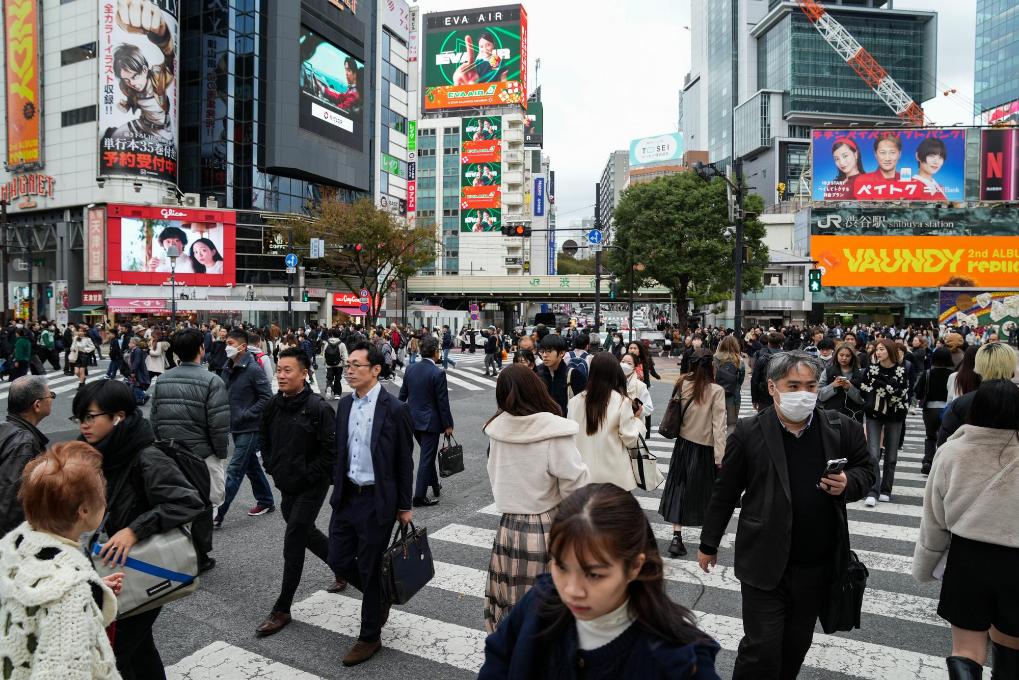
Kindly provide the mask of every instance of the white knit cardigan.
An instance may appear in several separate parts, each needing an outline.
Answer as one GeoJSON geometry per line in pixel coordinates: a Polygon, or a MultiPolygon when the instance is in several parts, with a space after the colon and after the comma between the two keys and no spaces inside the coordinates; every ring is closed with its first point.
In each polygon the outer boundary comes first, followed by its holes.
{"type": "Polygon", "coordinates": [[[0,663],[5,671],[11,669],[10,680],[62,680],[121,679],[105,629],[116,617],[116,597],[103,582],[79,547],[66,539],[33,529],[25,522],[0,539],[0,663]],[[103,604],[100,608],[93,596],[93,584],[101,588],[103,604]]]}

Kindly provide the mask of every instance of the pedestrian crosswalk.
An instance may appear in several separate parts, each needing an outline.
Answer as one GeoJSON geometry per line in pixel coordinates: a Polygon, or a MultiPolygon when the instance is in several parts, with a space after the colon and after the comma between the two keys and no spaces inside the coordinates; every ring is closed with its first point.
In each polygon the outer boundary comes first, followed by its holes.
{"type": "MultiPolygon", "coordinates": [[[[62,369],[53,369],[41,374],[47,380],[52,392],[58,396],[63,394],[70,393],[77,389],[79,381],[75,375],[65,375],[62,369]]],[[[86,382],[91,383],[104,377],[108,366],[108,360],[100,360],[98,366],[90,367],[86,382]]],[[[0,382],[0,404],[8,399],[11,385],[10,381],[0,382]]]]}
{"type": "MultiPolygon", "coordinates": [[[[870,571],[861,630],[833,635],[816,634],[800,678],[856,678],[872,680],[941,680],[945,675],[944,658],[951,649],[949,626],[937,616],[938,587],[916,584],[911,575],[912,554],[920,522],[924,476],[918,472],[923,449],[923,426],[918,414],[907,418],[905,446],[901,450],[892,501],[870,509],[859,503],[849,504],[850,545],[870,571]]],[[[383,654],[405,655],[395,661],[416,677],[473,678],[484,661],[483,603],[488,559],[500,518],[493,504],[469,506],[442,526],[427,526],[436,569],[435,578],[407,605],[395,607],[383,632],[383,654]]],[[[742,633],[740,586],[732,568],[736,524],[735,517],[722,541],[718,567],[707,575],[695,563],[699,529],[684,528],[684,539],[692,553],[684,559],[665,559],[665,579],[672,598],[695,610],[700,626],[720,642],[719,675],[728,677],[742,633]]],[[[299,635],[287,639],[287,658],[277,659],[219,640],[168,667],[171,680],[199,680],[207,678],[311,679],[333,675],[308,673],[299,635]]],[[[307,648],[306,655],[334,655],[337,669],[341,655],[358,633],[360,605],[356,592],[334,595],[318,590],[292,608],[293,619],[336,638],[335,646],[307,648]]],[[[657,512],[661,491],[636,491],[635,495],[646,512],[663,554],[673,531],[657,512]]],[[[669,464],[674,443],[653,432],[647,443],[663,467],[669,464]]],[[[465,361],[446,375],[469,380],[466,374],[484,378],[475,361],[465,361]]],[[[740,415],[753,413],[746,403],[740,415]]]]}

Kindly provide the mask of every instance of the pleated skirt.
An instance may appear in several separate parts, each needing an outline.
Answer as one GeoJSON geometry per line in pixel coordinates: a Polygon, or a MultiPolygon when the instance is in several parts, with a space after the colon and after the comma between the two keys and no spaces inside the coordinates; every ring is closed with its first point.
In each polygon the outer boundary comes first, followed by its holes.
{"type": "Polygon", "coordinates": [[[548,546],[549,534],[556,509],[537,514],[503,514],[494,542],[490,562],[485,597],[484,619],[487,632],[493,632],[501,620],[534,584],[537,577],[547,572],[549,563],[548,546]]]}
{"type": "Polygon", "coordinates": [[[690,442],[679,437],[674,448],[660,504],[659,512],[667,522],[684,526],[701,526],[704,520],[716,476],[713,447],[690,442]]]}

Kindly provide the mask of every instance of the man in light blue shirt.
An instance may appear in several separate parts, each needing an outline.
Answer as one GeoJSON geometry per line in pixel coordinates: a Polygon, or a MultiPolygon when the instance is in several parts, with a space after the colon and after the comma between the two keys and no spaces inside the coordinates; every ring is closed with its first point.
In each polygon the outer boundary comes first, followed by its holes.
{"type": "Polygon", "coordinates": [[[347,478],[356,485],[361,487],[373,485],[375,481],[370,445],[373,419],[379,394],[382,390],[381,383],[376,382],[363,397],[355,391],[348,421],[347,443],[349,458],[349,466],[347,478]]]}

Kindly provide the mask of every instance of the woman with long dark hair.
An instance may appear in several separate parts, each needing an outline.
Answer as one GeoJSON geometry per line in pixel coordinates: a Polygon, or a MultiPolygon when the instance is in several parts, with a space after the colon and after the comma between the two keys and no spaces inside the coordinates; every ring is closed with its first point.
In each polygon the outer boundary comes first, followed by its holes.
{"type": "MultiPolygon", "coordinates": [[[[635,358],[635,372],[638,378],[650,389],[652,376],[658,380],[662,380],[655,368],[654,361],[643,342],[637,341],[631,341],[627,346],[626,352],[635,358]]],[[[644,413],[645,425],[647,436],[650,436],[652,421],[651,412],[649,410],[644,413]]]]}
{"type": "Polygon", "coordinates": [[[826,185],[824,193],[824,200],[847,200],[852,197],[855,183],[858,177],[866,173],[863,163],[861,153],[854,140],[847,137],[841,137],[836,140],[832,147],[833,161],[838,171],[836,177],[826,185]]]}
{"type": "Polygon", "coordinates": [[[682,417],[680,432],[674,447],[658,512],[673,525],[673,537],[668,550],[670,556],[679,557],[688,554],[682,539],[682,526],[699,526],[703,524],[716,474],[725,452],[726,432],[726,409],[724,389],[715,382],[714,361],[710,350],[702,348],[694,352],[689,361],[690,372],[680,377],[673,390],[673,398],[679,398],[682,417]]]}
{"type": "Polygon", "coordinates": [[[636,487],[628,450],[637,446],[642,428],[642,409],[629,399],[626,390],[626,380],[620,365],[610,353],[602,352],[593,357],[585,390],[568,401],[567,417],[578,424],[577,446],[590,471],[591,481],[612,483],[628,491],[636,487]]]}
{"type": "Polygon", "coordinates": [[[719,647],[707,634],[697,628],[692,613],[670,599],[665,590],[662,559],[652,529],[636,498],[612,484],[589,484],[562,502],[550,533],[551,575],[542,576],[493,635],[486,640],[485,661],[478,680],[540,680],[570,677],[594,677],[626,680],[663,678],[705,680],[718,679],[713,663],[719,647]]]}
{"type": "Polygon", "coordinates": [[[863,417],[864,398],[859,389],[862,383],[862,369],[860,368],[858,355],[850,343],[841,343],[836,350],[834,361],[828,364],[822,373],[818,395],[818,401],[825,410],[835,410],[849,416],[862,423],[863,417]]]}
{"type": "Polygon", "coordinates": [[[963,358],[956,371],[947,378],[947,402],[950,402],[961,396],[974,391],[979,387],[981,376],[975,369],[978,346],[974,345],[969,347],[964,351],[963,358]]]}
{"type": "Polygon", "coordinates": [[[189,255],[194,273],[207,274],[223,274],[223,258],[213,241],[204,237],[196,240],[191,246],[189,255]]]}
{"type": "Polygon", "coordinates": [[[922,412],[925,429],[924,454],[921,465],[921,474],[929,474],[936,451],[937,436],[941,420],[941,413],[948,402],[948,381],[954,373],[951,354],[945,347],[939,347],[932,352],[931,368],[920,374],[915,390],[922,412]]]}
{"type": "Polygon", "coordinates": [[[588,471],[576,446],[577,424],[561,417],[559,407],[549,394],[542,380],[525,364],[513,363],[501,371],[496,384],[497,412],[483,428],[490,441],[487,467],[496,508],[502,515],[491,553],[485,599],[485,624],[488,632],[494,631],[501,620],[525,594],[537,577],[547,571],[549,559],[546,547],[554,513],[564,497],[588,482],[588,471]]]}

